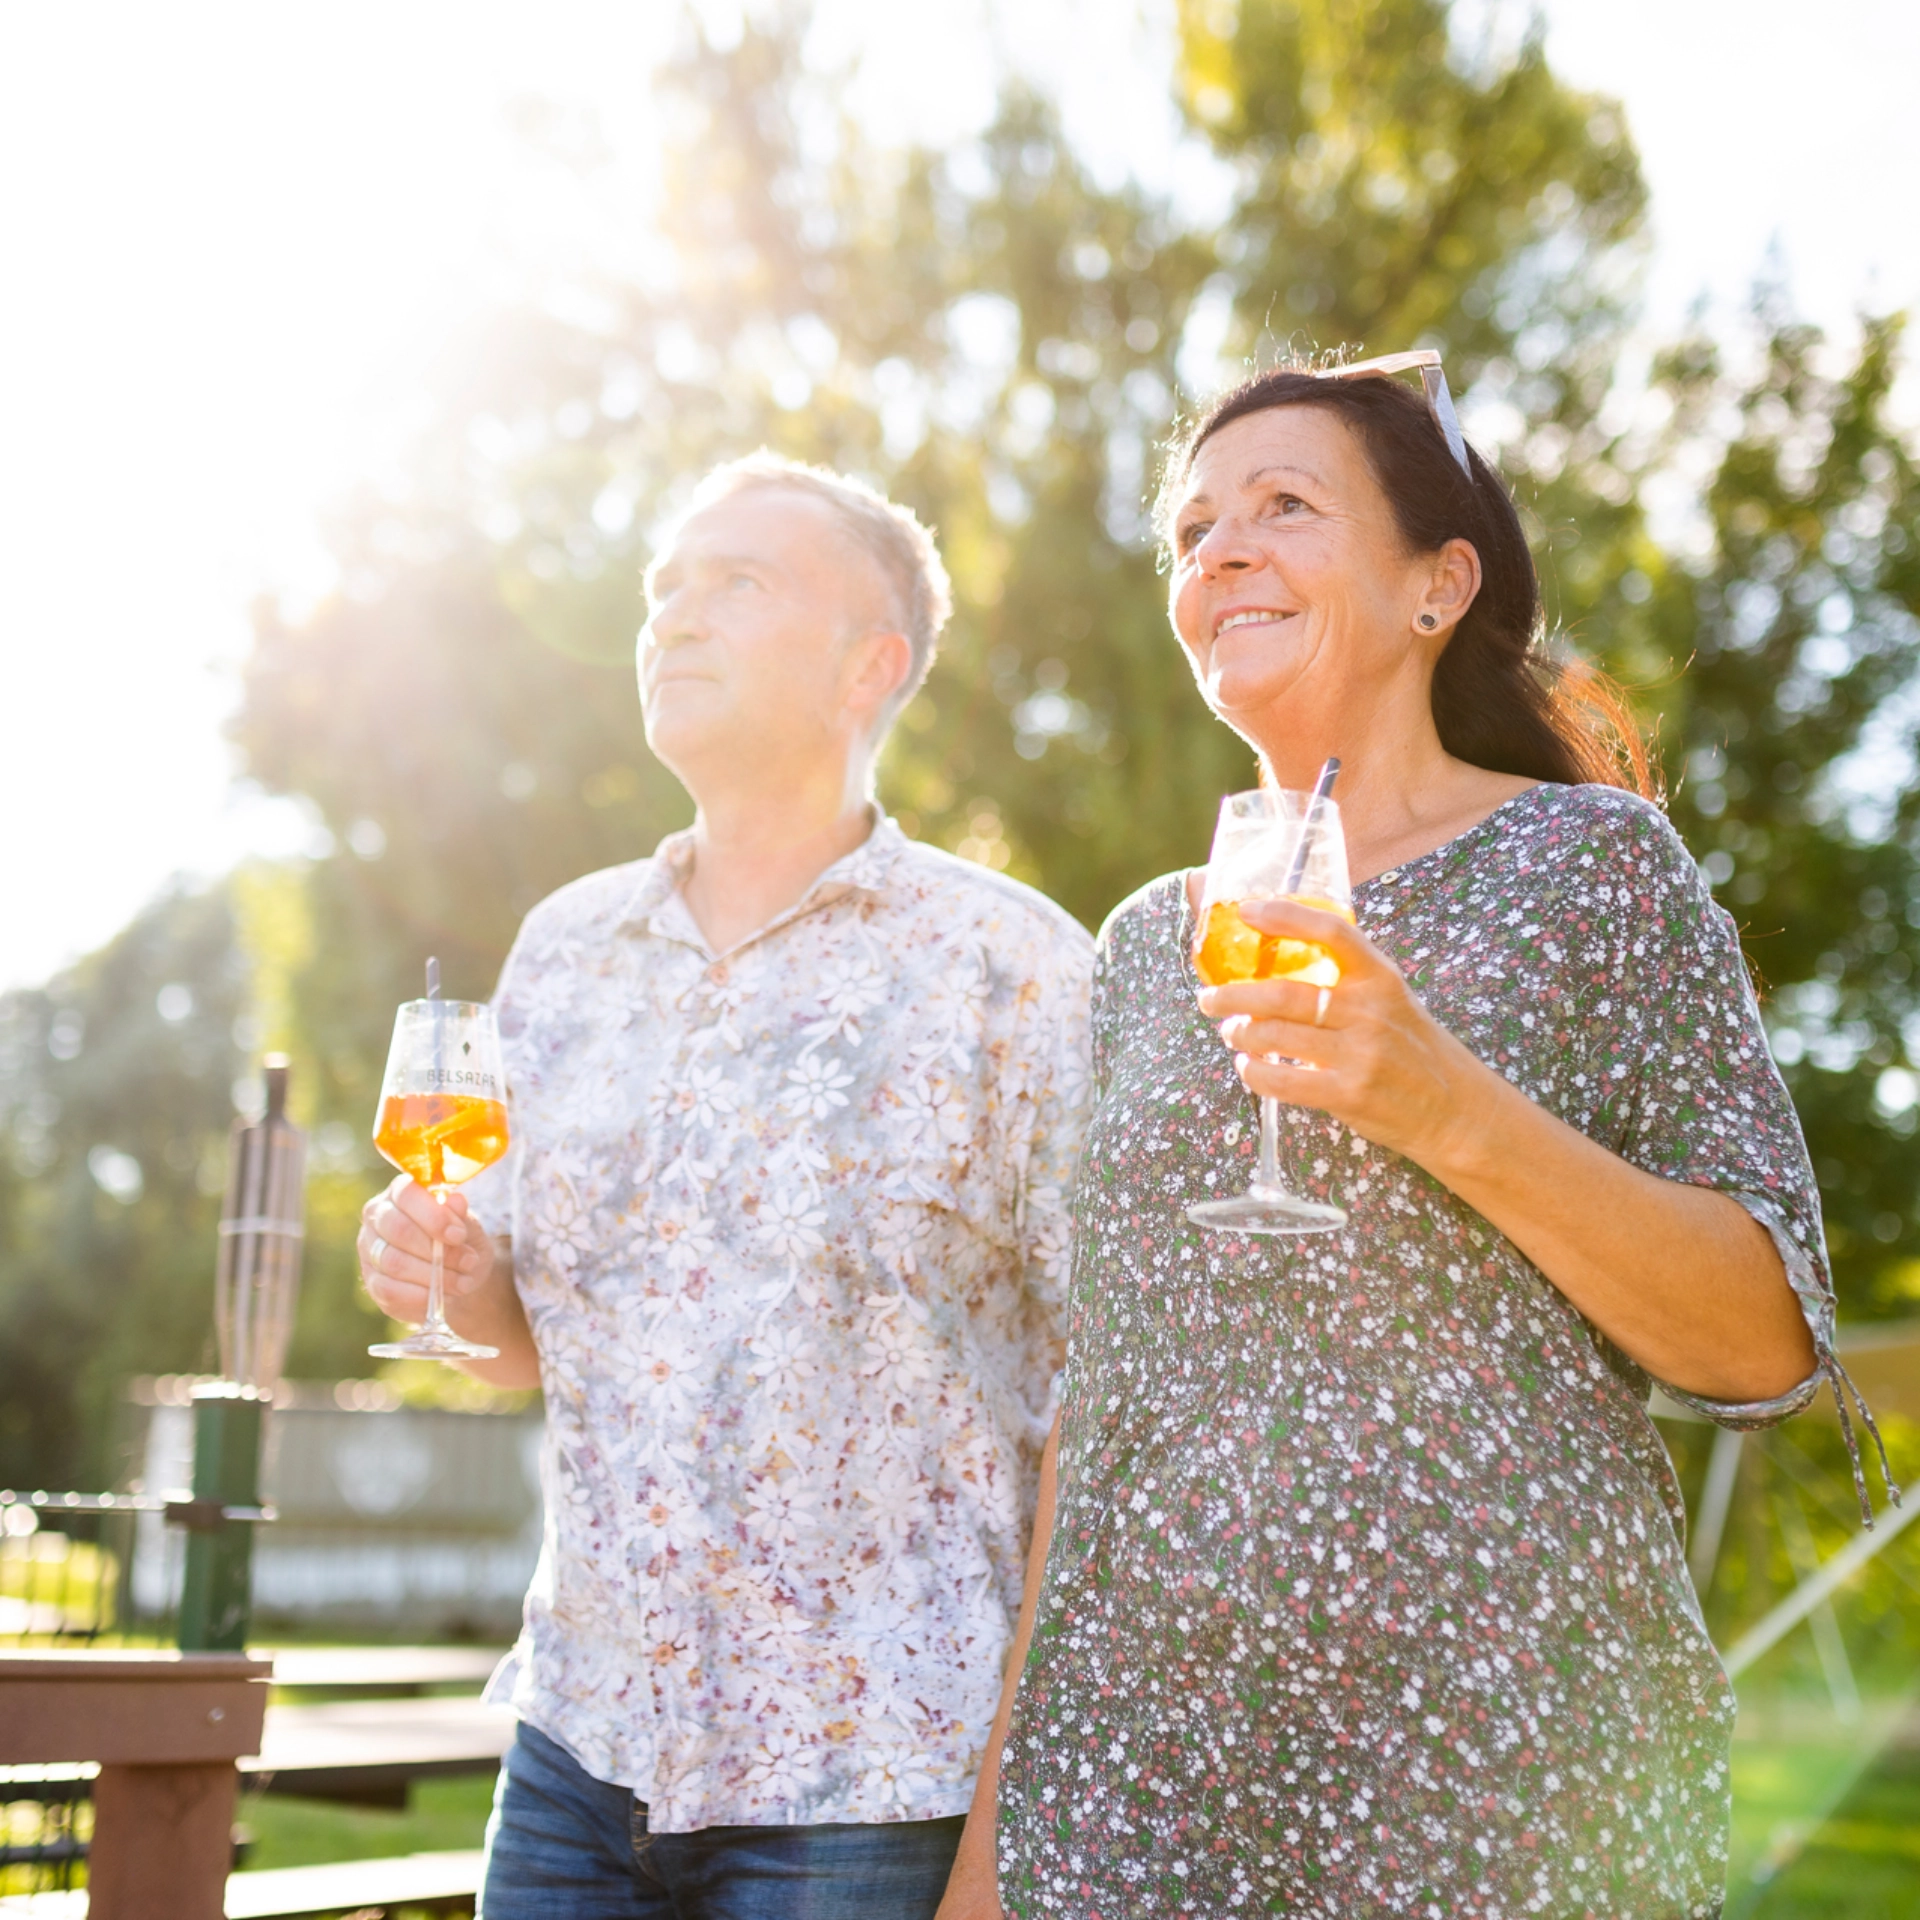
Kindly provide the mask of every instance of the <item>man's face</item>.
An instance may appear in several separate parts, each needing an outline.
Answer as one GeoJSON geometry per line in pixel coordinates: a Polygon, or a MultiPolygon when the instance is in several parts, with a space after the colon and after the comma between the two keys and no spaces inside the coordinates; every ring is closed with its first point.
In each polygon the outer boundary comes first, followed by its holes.
{"type": "Polygon", "coordinates": [[[707,507],[683,523],[649,578],[649,620],[640,637],[639,675],[648,743],[663,762],[681,772],[751,754],[763,765],[836,749],[860,723],[853,642],[888,622],[880,580],[827,504],[801,492],[772,485],[748,488],[707,507]]]}

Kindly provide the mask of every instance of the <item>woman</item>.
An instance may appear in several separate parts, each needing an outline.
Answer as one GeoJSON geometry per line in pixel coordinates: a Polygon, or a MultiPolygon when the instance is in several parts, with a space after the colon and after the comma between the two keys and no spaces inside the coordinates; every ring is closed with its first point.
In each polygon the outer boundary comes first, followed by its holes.
{"type": "Polygon", "coordinates": [[[1672,1915],[1720,1911],[1733,1702],[1687,1581],[1678,1490],[1645,1404],[1649,1378],[1725,1425],[1764,1426],[1805,1406],[1829,1367],[1832,1312],[1814,1181],[1747,984],[1734,931],[1659,810],[1616,781],[1602,690],[1548,666],[1537,583],[1512,503],[1495,473],[1462,443],[1435,364],[1431,403],[1395,379],[1269,372],[1216,403],[1173,456],[1164,497],[1173,624],[1209,706],[1257,750],[1265,779],[1299,790],[1336,754],[1359,924],[1278,902],[1251,911],[1256,926],[1325,943],[1343,968],[1336,989],[1270,981],[1197,992],[1190,959],[1197,876],[1168,875],[1119,907],[1102,934],[1095,1003],[1096,1108],[1077,1197],[1071,1346],[1016,1660],[943,1918],[987,1916],[1004,1909],[1027,1916],[1672,1915]],[[1235,1241],[1188,1225],[1188,1202],[1246,1186],[1257,1093],[1283,1099],[1287,1184],[1347,1209],[1345,1229],[1309,1237],[1235,1241]]]}

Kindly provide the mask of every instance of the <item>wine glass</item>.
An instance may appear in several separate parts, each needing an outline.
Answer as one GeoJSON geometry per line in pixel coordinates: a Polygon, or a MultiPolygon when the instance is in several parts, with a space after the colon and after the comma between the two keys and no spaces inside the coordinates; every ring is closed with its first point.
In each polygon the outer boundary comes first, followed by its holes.
{"type": "MultiPolygon", "coordinates": [[[[1242,901],[1283,898],[1354,920],[1345,849],[1337,807],[1326,795],[1333,771],[1325,771],[1315,793],[1263,790],[1230,795],[1223,800],[1206,874],[1193,948],[1195,971],[1208,987],[1252,979],[1291,979],[1329,988],[1341,978],[1336,960],[1318,944],[1257,932],[1240,915],[1242,901]]],[[[1244,1194],[1196,1203],[1187,1209],[1188,1218],[1204,1227],[1250,1233],[1298,1234],[1332,1230],[1346,1224],[1343,1209],[1296,1195],[1286,1187],[1278,1166],[1278,1099],[1260,1097],[1260,1157],[1252,1185],[1244,1194]]]]}
{"type": "MultiPolygon", "coordinates": [[[[429,963],[429,998],[402,1004],[398,1010],[373,1138],[381,1154],[444,1202],[450,1189],[502,1158],[508,1147],[508,1125],[498,1032],[489,1006],[438,998],[437,967],[429,963]]],[[[442,1241],[434,1239],[427,1320],[407,1339],[371,1345],[369,1353],[382,1357],[490,1358],[500,1350],[463,1339],[445,1320],[442,1241]]]]}

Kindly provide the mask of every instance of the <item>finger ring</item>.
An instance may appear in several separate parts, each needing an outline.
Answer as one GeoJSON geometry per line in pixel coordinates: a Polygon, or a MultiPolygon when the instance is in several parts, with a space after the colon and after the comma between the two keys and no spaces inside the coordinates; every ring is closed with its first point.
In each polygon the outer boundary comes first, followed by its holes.
{"type": "Polygon", "coordinates": [[[1319,988],[1313,1024],[1318,1028],[1324,1027],[1331,997],[1330,988],[1324,985],[1319,988]]]}
{"type": "Polygon", "coordinates": [[[368,1265],[370,1269],[379,1270],[384,1253],[387,1249],[388,1243],[376,1233],[373,1238],[368,1257],[368,1265]]]}

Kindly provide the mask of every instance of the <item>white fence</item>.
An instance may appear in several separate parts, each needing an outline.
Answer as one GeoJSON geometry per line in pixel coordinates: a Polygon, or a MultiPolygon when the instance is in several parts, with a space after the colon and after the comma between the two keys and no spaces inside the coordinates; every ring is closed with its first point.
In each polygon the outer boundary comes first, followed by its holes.
{"type": "MultiPolygon", "coordinates": [[[[344,1382],[335,1387],[289,1382],[268,1417],[262,1496],[280,1517],[255,1531],[254,1618],[261,1627],[311,1627],[403,1636],[511,1635],[538,1555],[542,1513],[538,1472],[541,1414],[471,1413],[400,1406],[377,1382],[344,1382]]],[[[190,1486],[192,1470],[191,1378],[163,1376],[135,1384],[141,1486],[166,1493],[190,1486]]],[[[142,1515],[133,1567],[134,1599],[142,1612],[157,1612],[176,1599],[182,1557],[158,1514],[142,1515]]]]}

